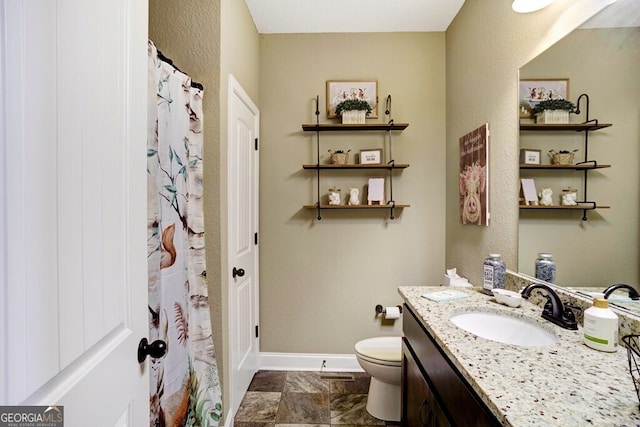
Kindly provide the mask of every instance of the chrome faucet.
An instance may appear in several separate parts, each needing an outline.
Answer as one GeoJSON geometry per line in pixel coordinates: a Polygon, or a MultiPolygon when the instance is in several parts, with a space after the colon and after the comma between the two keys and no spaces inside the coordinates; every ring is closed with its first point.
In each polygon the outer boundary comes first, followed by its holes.
{"type": "Polygon", "coordinates": [[[633,287],[627,284],[615,284],[608,287],[603,291],[605,299],[608,299],[611,294],[615,291],[619,289],[623,289],[628,291],[629,297],[633,300],[640,300],[640,293],[633,287]]]}
{"type": "Polygon", "coordinates": [[[524,288],[521,293],[523,298],[528,299],[531,293],[535,289],[542,289],[546,291],[546,296],[547,301],[543,309],[542,317],[547,320],[565,329],[577,330],[577,324],[574,313],[570,308],[566,306],[552,288],[542,283],[533,283],[524,288]]]}

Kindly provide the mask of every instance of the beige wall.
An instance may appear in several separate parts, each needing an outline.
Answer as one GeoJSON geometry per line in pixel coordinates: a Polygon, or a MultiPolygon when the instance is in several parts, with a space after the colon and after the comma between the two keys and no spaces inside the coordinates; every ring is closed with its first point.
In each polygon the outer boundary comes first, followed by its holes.
{"type": "MultiPolygon", "coordinates": [[[[605,2],[592,0],[573,7],[570,0],[557,0],[552,6],[536,14],[516,15],[502,1],[468,0],[446,33],[446,52],[444,34],[268,35],[259,38],[243,2],[191,0],[178,3],[167,0],[150,2],[150,39],[183,70],[205,86],[205,201],[208,274],[214,338],[224,382],[227,377],[227,288],[221,277],[228,277],[226,253],[226,136],[227,74],[232,73],[261,110],[261,303],[262,351],[352,353],[355,341],[368,336],[400,333],[399,325],[383,326],[374,317],[374,304],[393,305],[398,303],[397,286],[439,283],[445,266],[445,226],[446,222],[446,266],[456,266],[475,283],[479,282],[481,261],[489,250],[503,252],[510,267],[514,267],[517,247],[517,69],[594,13],[605,2]],[[326,79],[377,78],[381,101],[390,92],[393,97],[393,118],[411,123],[408,129],[394,137],[394,158],[412,165],[394,180],[395,200],[412,204],[396,221],[388,224],[383,215],[328,211],[321,222],[313,221],[314,213],[300,208],[315,201],[313,172],[301,170],[302,163],[313,162],[313,136],[302,134],[300,124],[311,121],[310,100],[318,94],[323,105],[326,79]],[[491,196],[492,224],[488,229],[458,225],[457,138],[486,121],[491,127],[491,196]]],[[[380,140],[374,136],[340,138],[323,136],[321,143],[358,149],[376,147],[380,140]]],[[[363,183],[361,177],[347,175],[334,181],[323,180],[323,193],[334,182],[345,188],[363,183]]]]}
{"type": "Polygon", "coordinates": [[[226,365],[221,357],[224,348],[223,343],[222,292],[220,282],[219,255],[221,251],[220,242],[220,224],[218,209],[219,179],[213,172],[219,168],[218,148],[220,144],[220,135],[218,131],[220,124],[219,88],[220,84],[219,69],[220,47],[220,5],[218,1],[192,0],[177,3],[170,0],[153,0],[149,6],[149,37],[163,54],[172,60],[176,66],[204,86],[203,108],[204,120],[204,151],[203,155],[205,196],[205,228],[207,251],[207,272],[212,322],[212,332],[221,370],[226,365]]]}
{"type": "MultiPolygon", "coordinates": [[[[401,334],[400,322],[383,326],[375,316],[375,304],[394,305],[401,303],[397,286],[440,283],[444,266],[444,241],[445,41],[443,33],[403,33],[399,34],[318,34],[262,35],[260,49],[260,98],[261,120],[260,171],[260,302],[261,350],[267,352],[322,353],[353,353],[353,345],[364,337],[401,334]],[[302,169],[302,163],[315,163],[315,134],[302,132],[301,124],[313,122],[312,99],[320,97],[320,122],[327,122],[325,111],[325,81],[335,79],[377,79],[380,103],[378,123],[384,121],[384,99],[392,94],[392,116],[397,121],[411,124],[404,132],[393,134],[393,154],[396,161],[410,163],[410,167],[394,177],[394,197],[398,203],[411,204],[395,221],[388,221],[388,212],[324,211],[322,221],[315,220],[316,211],[303,209],[302,205],[315,204],[315,171],[302,169]]],[[[364,148],[382,147],[384,135],[373,133],[363,135],[322,133],[320,153],[325,161],[328,149],[352,149],[352,154],[364,148]]],[[[346,194],[351,186],[364,187],[368,174],[342,172],[321,178],[321,194],[326,195],[329,186],[336,185],[346,194]]]]}
{"type": "MultiPolygon", "coordinates": [[[[639,284],[639,257],[640,195],[637,190],[640,179],[640,102],[640,80],[637,75],[640,64],[640,33],[637,28],[617,28],[613,29],[577,30],[523,67],[520,78],[537,78],[553,76],[569,78],[570,99],[575,102],[580,94],[587,93],[590,99],[590,119],[597,118],[602,123],[613,123],[612,127],[589,134],[588,158],[602,164],[611,164],[612,168],[589,172],[588,187],[588,199],[612,208],[587,213],[587,222],[580,221],[583,212],[521,211],[519,231],[519,271],[534,276],[534,261],[538,252],[548,251],[553,254],[558,266],[557,283],[563,285],[604,287],[616,283],[639,284]]],[[[521,147],[542,149],[543,163],[549,163],[547,152],[551,149],[580,149],[576,154],[577,161],[584,161],[584,135],[573,133],[556,134],[524,132],[521,136],[521,147]]],[[[579,198],[583,200],[582,185],[583,173],[545,173],[526,174],[535,179],[537,190],[547,187],[554,189],[554,203],[559,204],[558,196],[562,188],[573,187],[579,189],[579,198]]],[[[572,116],[573,121],[584,121],[586,115],[572,116]]],[[[583,99],[580,104],[583,113],[587,110],[583,99]]]]}
{"type": "Polygon", "coordinates": [[[528,14],[517,14],[508,7],[509,2],[478,0],[467,0],[446,33],[447,39],[447,140],[446,144],[447,172],[446,206],[447,210],[446,241],[446,267],[455,267],[474,284],[481,284],[481,265],[488,252],[500,252],[511,270],[517,268],[518,198],[518,127],[517,88],[519,68],[601,9],[607,1],[585,1],[580,3],[569,0],[558,0],[544,10],[528,14]],[[458,220],[458,138],[483,123],[490,123],[490,168],[489,179],[491,220],[488,228],[460,224],[458,220]]]}
{"type": "Polygon", "coordinates": [[[258,104],[258,35],[245,3],[241,1],[226,0],[218,1],[190,0],[178,2],[167,0],[155,0],[149,4],[149,36],[163,53],[174,61],[175,65],[205,87],[203,102],[204,116],[204,168],[205,204],[207,259],[207,274],[214,340],[223,388],[223,406],[229,408],[228,363],[227,283],[221,278],[228,277],[226,251],[227,245],[226,222],[227,196],[226,192],[227,126],[227,74],[233,74],[253,100],[258,104]]]}

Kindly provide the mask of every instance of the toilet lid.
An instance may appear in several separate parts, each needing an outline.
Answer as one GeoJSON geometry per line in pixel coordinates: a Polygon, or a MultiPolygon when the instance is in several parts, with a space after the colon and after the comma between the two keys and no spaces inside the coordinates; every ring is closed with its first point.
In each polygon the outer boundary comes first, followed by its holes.
{"type": "Polygon", "coordinates": [[[402,362],[402,344],[401,337],[375,337],[359,341],[355,346],[355,351],[361,355],[373,359],[388,362],[402,362]]]}

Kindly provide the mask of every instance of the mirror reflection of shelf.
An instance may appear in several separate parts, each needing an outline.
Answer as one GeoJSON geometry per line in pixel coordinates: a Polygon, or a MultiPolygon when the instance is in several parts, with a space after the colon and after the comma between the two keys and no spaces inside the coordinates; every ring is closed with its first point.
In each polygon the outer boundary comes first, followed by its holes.
{"type": "Polygon", "coordinates": [[[595,204],[585,204],[571,205],[567,206],[565,205],[551,205],[547,206],[543,205],[520,205],[519,208],[522,209],[545,209],[568,210],[584,210],[607,209],[611,206],[598,205],[594,203],[595,204]]]}
{"type": "Polygon", "coordinates": [[[534,164],[520,164],[520,169],[533,169],[546,170],[557,169],[582,170],[595,169],[608,168],[612,165],[604,164],[600,164],[586,163],[584,164],[561,165],[541,164],[542,165],[534,164]]]}
{"type": "Polygon", "coordinates": [[[589,131],[601,129],[612,126],[612,124],[604,123],[596,123],[590,122],[588,123],[581,123],[559,124],[545,124],[523,123],[520,124],[520,130],[523,131],[531,130],[532,131],[567,131],[571,130],[578,131],[582,131],[589,130],[589,131]]]}
{"type": "Polygon", "coordinates": [[[609,123],[599,123],[597,119],[589,119],[588,95],[584,94],[578,98],[578,105],[581,98],[586,97],[587,107],[586,120],[584,123],[552,124],[520,123],[520,131],[560,131],[565,132],[569,131],[584,132],[584,145],[585,161],[574,164],[563,165],[553,164],[519,164],[520,170],[571,170],[582,171],[584,175],[583,180],[583,194],[585,199],[576,205],[554,205],[520,204],[519,209],[572,210],[583,210],[582,220],[586,222],[587,218],[586,212],[590,210],[611,208],[609,206],[599,205],[595,202],[587,200],[587,183],[588,179],[587,175],[589,170],[608,168],[612,165],[599,164],[594,160],[588,160],[589,132],[613,126],[609,123]]]}

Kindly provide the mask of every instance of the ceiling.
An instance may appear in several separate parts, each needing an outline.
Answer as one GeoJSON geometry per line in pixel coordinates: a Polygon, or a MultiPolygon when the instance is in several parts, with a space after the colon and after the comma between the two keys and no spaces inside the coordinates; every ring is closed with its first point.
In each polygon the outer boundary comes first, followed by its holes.
{"type": "Polygon", "coordinates": [[[640,1],[636,0],[618,0],[609,6],[589,20],[584,23],[581,27],[584,28],[604,28],[627,27],[640,27],[640,1]]]}
{"type": "Polygon", "coordinates": [[[397,0],[393,1],[383,0],[245,0],[259,33],[263,34],[274,33],[325,33],[374,32],[436,32],[445,31],[464,3],[464,0],[397,0]]]}
{"type": "MultiPolygon", "coordinates": [[[[259,33],[263,34],[284,33],[339,33],[362,32],[438,32],[446,30],[464,3],[464,0],[397,0],[393,1],[383,0],[245,0],[259,33]]],[[[584,24],[583,28],[620,27],[635,27],[640,25],[640,0],[619,0],[584,24]]],[[[506,6],[511,2],[505,1],[506,6]]]]}

